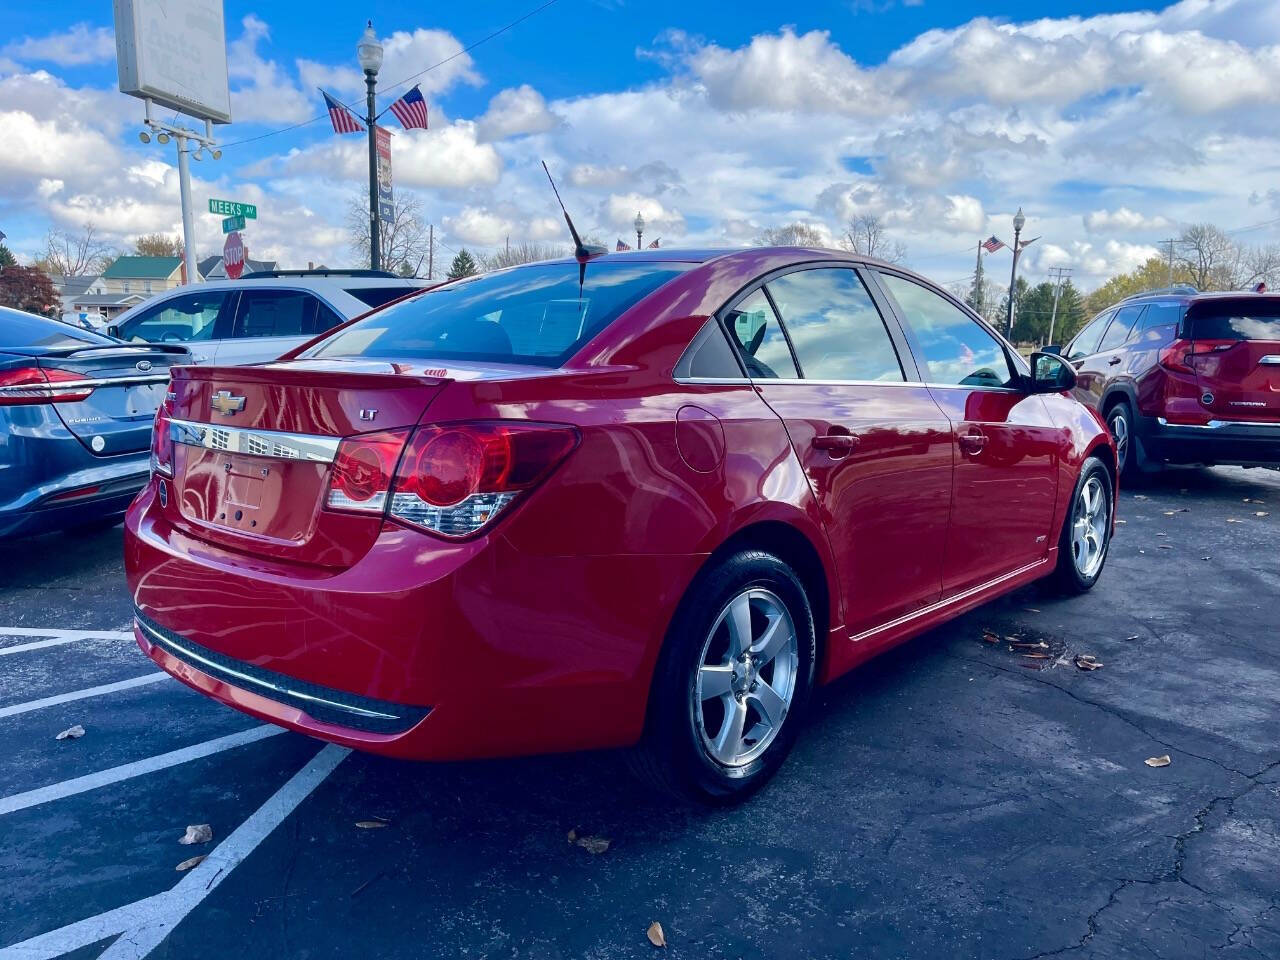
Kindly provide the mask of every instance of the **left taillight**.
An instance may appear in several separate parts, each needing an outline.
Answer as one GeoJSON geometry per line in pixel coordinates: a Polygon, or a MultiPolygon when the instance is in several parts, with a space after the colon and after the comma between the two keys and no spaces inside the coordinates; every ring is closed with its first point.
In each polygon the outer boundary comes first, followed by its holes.
{"type": "Polygon", "coordinates": [[[172,436],[171,420],[168,407],[171,394],[167,392],[165,399],[157,409],[153,425],[151,453],[151,474],[173,477],[173,460],[174,446],[172,436]]]}
{"type": "Polygon", "coordinates": [[[91,395],[93,387],[71,385],[85,381],[84,375],[69,371],[36,367],[23,367],[0,372],[0,406],[10,406],[83,401],[91,395]]]}

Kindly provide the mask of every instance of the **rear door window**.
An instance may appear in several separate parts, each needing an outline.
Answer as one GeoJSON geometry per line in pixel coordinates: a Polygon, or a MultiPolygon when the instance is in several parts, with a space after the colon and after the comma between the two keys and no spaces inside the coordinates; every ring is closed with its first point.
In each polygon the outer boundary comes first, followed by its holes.
{"type": "Polygon", "coordinates": [[[1115,350],[1127,342],[1144,309],[1144,305],[1134,305],[1118,309],[1112,322],[1107,328],[1095,353],[1115,350]]]}
{"type": "Polygon", "coordinates": [[[1280,299],[1250,297],[1250,298],[1211,300],[1195,302],[1188,312],[1191,339],[1217,341],[1241,340],[1280,341],[1280,299]]]}
{"type": "Polygon", "coordinates": [[[119,324],[120,338],[133,342],[200,342],[209,341],[221,336],[220,329],[226,329],[237,295],[228,290],[211,290],[174,297],[132,316],[119,324]]]}
{"type": "Polygon", "coordinates": [[[351,324],[306,352],[308,357],[362,356],[395,359],[453,359],[555,366],[563,362],[635,303],[692,267],[693,263],[616,261],[605,259],[588,261],[580,288],[578,263],[552,262],[514,268],[448,283],[351,324]]]}
{"type": "Polygon", "coordinates": [[[896,301],[919,343],[929,382],[941,385],[960,385],[978,387],[1011,387],[1018,379],[999,340],[963,310],[937,293],[915,282],[892,274],[882,273],[881,278],[896,301]]]}
{"type": "Polygon", "coordinates": [[[765,379],[797,379],[799,375],[785,334],[763,289],[757,289],[730,309],[725,316],[726,325],[740,352],[750,377],[765,379]]]}
{"type": "Polygon", "coordinates": [[[849,268],[821,268],[794,272],[768,281],[766,287],[781,317],[804,379],[902,382],[905,378],[894,346],[877,307],[857,274],[849,268]]]}
{"type": "Polygon", "coordinates": [[[1148,344],[1154,342],[1168,342],[1174,339],[1185,308],[1183,304],[1175,301],[1159,301],[1150,303],[1141,319],[1139,338],[1141,342],[1148,344]]]}
{"type": "Polygon", "coordinates": [[[233,338],[245,338],[300,336],[311,334],[314,330],[317,301],[313,296],[303,291],[281,290],[244,290],[241,295],[241,301],[234,328],[233,338]]]}

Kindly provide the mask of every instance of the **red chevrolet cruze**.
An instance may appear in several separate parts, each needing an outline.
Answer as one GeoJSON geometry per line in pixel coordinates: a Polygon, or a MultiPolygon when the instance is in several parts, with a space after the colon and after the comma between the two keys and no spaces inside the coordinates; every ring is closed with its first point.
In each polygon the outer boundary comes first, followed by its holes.
{"type": "Polygon", "coordinates": [[[153,478],[128,513],[126,557],[140,646],[159,665],[199,691],[260,718],[352,747],[413,759],[450,759],[636,745],[636,767],[673,792],[714,802],[739,798],[766,780],[786,757],[812,689],[894,644],[1026,583],[1052,574],[1067,590],[1088,590],[1101,573],[1113,527],[1115,450],[1101,419],[1070,396],[1075,374],[1060,358],[1036,354],[1030,367],[976,316],[943,291],[910,272],[831,251],[765,248],[737,251],[658,251],[534,264],[453,282],[361,318],[266,366],[176,368],[155,432],[153,478]]]}

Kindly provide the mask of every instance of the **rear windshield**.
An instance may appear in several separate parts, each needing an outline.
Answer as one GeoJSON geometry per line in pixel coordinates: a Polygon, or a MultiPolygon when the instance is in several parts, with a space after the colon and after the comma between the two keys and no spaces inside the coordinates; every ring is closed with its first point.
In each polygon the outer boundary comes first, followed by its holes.
{"type": "Polygon", "coordinates": [[[0,307],[0,348],[29,348],[56,349],[115,344],[114,339],[63,322],[42,317],[9,308],[0,307]]]}
{"type": "Polygon", "coordinates": [[[388,286],[348,288],[347,293],[372,308],[379,307],[393,300],[410,293],[414,288],[404,285],[388,286]]]}
{"type": "Polygon", "coordinates": [[[1251,297],[1249,298],[1201,301],[1192,304],[1189,311],[1190,337],[1201,340],[1255,340],[1280,341],[1280,299],[1251,297]]]}
{"type": "Polygon", "coordinates": [[[580,347],[640,299],[694,265],[689,263],[651,263],[601,259],[588,262],[580,297],[577,263],[549,263],[524,266],[451,283],[396,305],[340,330],[303,355],[309,357],[357,356],[396,359],[438,358],[553,366],[564,362],[580,347]]]}

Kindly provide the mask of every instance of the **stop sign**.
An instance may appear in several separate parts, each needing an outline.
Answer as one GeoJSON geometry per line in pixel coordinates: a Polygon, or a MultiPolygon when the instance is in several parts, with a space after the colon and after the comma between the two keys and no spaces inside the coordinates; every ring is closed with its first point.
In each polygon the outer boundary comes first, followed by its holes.
{"type": "Polygon", "coordinates": [[[233,231],[227,235],[224,245],[223,258],[225,272],[230,279],[240,279],[244,266],[244,246],[239,232],[233,231]]]}

